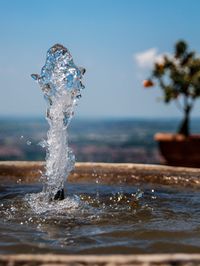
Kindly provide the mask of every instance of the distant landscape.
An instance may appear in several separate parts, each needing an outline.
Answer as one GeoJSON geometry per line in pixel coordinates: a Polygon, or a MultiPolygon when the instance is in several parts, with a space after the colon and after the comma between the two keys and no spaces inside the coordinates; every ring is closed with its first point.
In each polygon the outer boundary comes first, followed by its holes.
{"type": "MultiPolygon", "coordinates": [[[[156,164],[163,163],[163,160],[159,154],[156,141],[155,143],[153,136],[157,132],[175,132],[178,124],[178,119],[164,119],[120,119],[122,120],[112,119],[93,120],[85,119],[76,119],[71,122],[69,133],[69,144],[75,153],[76,161],[83,162],[104,162],[127,163],[131,162],[138,163],[154,163],[156,164]]],[[[48,128],[47,120],[38,118],[25,119],[19,118],[15,119],[7,118],[0,118],[0,160],[45,160],[45,149],[41,147],[38,143],[46,138],[46,135],[48,128]]],[[[191,128],[193,133],[200,132],[200,119],[195,119],[192,121],[191,128]]]]}

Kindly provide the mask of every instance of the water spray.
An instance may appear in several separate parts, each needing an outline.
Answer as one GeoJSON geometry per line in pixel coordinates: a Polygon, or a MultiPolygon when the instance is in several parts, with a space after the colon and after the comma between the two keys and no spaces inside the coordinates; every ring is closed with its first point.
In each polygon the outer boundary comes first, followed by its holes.
{"type": "Polygon", "coordinates": [[[44,191],[50,200],[60,200],[64,199],[64,183],[67,177],[74,167],[75,161],[75,157],[68,145],[68,134],[67,130],[74,113],[74,108],[77,103],[77,101],[81,96],[81,90],[85,88],[82,82],[82,77],[85,72],[85,68],[78,67],[74,64],[73,59],[68,49],[62,45],[57,44],[48,49],[45,65],[42,67],[40,75],[36,74],[32,74],[31,77],[38,82],[43,92],[47,105],[46,118],[49,124],[49,129],[47,133],[47,141],[42,145],[46,147],[46,157],[45,172],[41,178],[42,178],[44,185],[44,191]]]}

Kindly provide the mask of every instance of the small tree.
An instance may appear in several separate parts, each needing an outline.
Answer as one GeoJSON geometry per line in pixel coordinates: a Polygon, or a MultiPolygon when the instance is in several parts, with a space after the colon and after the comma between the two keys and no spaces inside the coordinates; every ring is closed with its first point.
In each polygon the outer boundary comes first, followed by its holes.
{"type": "Polygon", "coordinates": [[[184,116],[179,128],[178,133],[188,136],[190,133],[189,127],[190,123],[190,115],[194,105],[195,101],[200,95],[200,57],[197,56],[195,52],[188,50],[188,44],[184,41],[180,41],[176,43],[174,53],[172,56],[164,55],[161,63],[155,62],[152,73],[150,79],[144,81],[144,86],[149,87],[154,85],[153,81],[154,79],[158,81],[158,84],[162,90],[164,95],[164,102],[168,103],[173,100],[176,102],[178,108],[182,111],[184,116]]]}

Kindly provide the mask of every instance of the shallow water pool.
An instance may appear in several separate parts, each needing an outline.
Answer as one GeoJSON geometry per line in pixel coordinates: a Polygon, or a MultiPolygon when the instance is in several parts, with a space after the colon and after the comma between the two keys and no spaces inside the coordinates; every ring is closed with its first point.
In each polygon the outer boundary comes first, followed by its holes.
{"type": "Polygon", "coordinates": [[[90,254],[108,254],[121,253],[122,254],[188,252],[195,253],[200,252],[200,195],[199,190],[184,188],[184,189],[150,185],[146,186],[86,184],[66,184],[66,199],[62,201],[52,202],[43,201],[43,194],[39,193],[43,188],[38,184],[6,183],[0,185],[0,253],[4,254],[15,253],[35,253],[90,254]]]}

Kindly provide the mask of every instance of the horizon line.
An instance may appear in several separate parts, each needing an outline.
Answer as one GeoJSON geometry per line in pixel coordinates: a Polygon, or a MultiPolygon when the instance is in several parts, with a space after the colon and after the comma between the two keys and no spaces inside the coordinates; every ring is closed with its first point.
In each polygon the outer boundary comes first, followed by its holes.
{"type": "MultiPolygon", "coordinates": [[[[160,119],[167,120],[180,120],[183,118],[179,116],[170,117],[172,116],[152,116],[154,117],[146,116],[134,116],[136,117],[128,116],[86,116],[76,116],[72,119],[75,120],[117,120],[162,120],[160,119]]],[[[40,119],[45,120],[46,118],[46,117],[38,115],[0,115],[0,120],[15,120],[40,119]]],[[[198,116],[191,116],[191,120],[195,120],[200,119],[200,117],[198,116]]]]}

